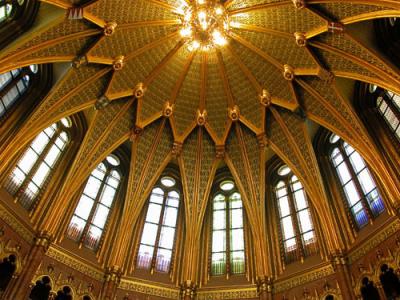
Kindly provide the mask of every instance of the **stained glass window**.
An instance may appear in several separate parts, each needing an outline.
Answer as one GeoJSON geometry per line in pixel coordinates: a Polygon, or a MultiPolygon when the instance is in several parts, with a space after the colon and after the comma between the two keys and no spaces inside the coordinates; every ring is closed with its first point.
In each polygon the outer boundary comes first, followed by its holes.
{"type": "Polygon", "coordinates": [[[212,275],[235,274],[240,274],[244,273],[245,261],[244,235],[243,220],[243,206],[240,194],[238,193],[232,180],[226,180],[220,183],[218,191],[213,198],[212,214],[212,237],[211,270],[212,275]]]}
{"type": "Polygon", "coordinates": [[[66,148],[69,142],[68,127],[63,124],[63,120],[47,128],[36,137],[22,156],[8,178],[5,187],[17,200],[25,209],[29,210],[33,209],[35,201],[44,187],[53,170],[66,148]]]}
{"type": "Polygon", "coordinates": [[[384,205],[373,178],[363,159],[357,151],[353,147],[343,140],[339,138],[333,142],[334,147],[330,155],[333,166],[334,166],[338,176],[346,198],[348,206],[352,214],[354,222],[358,228],[365,226],[368,222],[370,218],[376,217],[384,211],[384,205]]]}
{"type": "Polygon", "coordinates": [[[175,235],[178,218],[179,207],[180,203],[180,192],[177,186],[176,181],[173,177],[167,176],[162,176],[159,181],[153,189],[149,199],[147,211],[137,258],[137,268],[154,270],[160,272],[169,272],[170,268],[175,240],[175,235]]]}
{"type": "Polygon", "coordinates": [[[398,140],[400,143],[400,96],[392,92],[388,91],[381,91],[380,96],[377,97],[376,101],[376,105],[380,114],[383,118],[390,129],[398,140]]]}
{"type": "Polygon", "coordinates": [[[279,182],[275,186],[275,193],[279,215],[279,220],[282,237],[282,244],[286,262],[290,262],[304,258],[316,252],[316,241],[314,228],[308,201],[302,184],[299,180],[286,165],[278,169],[279,182]]]}
{"type": "Polygon", "coordinates": [[[38,71],[37,65],[31,65],[31,66],[13,70],[2,74],[0,74],[0,121],[5,115],[18,100],[27,90],[32,78],[38,71]]]}
{"type": "Polygon", "coordinates": [[[67,233],[68,237],[81,243],[88,248],[95,250],[99,247],[99,244],[107,223],[108,217],[118,191],[121,179],[119,168],[119,159],[114,155],[110,155],[93,170],[87,181],[69,225],[67,233]]]}

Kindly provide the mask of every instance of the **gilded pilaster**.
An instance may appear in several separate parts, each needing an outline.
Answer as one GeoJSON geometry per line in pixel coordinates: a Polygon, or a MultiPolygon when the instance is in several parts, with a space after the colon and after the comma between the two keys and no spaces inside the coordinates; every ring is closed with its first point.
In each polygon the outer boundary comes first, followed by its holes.
{"type": "Polygon", "coordinates": [[[331,263],[333,267],[336,274],[337,279],[341,293],[344,299],[355,299],[354,291],[353,290],[351,284],[351,279],[350,272],[348,264],[348,260],[344,253],[342,252],[336,252],[331,255],[331,263]]]}
{"type": "Polygon", "coordinates": [[[103,287],[101,293],[100,299],[108,300],[115,299],[117,289],[120,283],[122,273],[119,267],[112,267],[107,269],[105,273],[103,287]]]}
{"type": "Polygon", "coordinates": [[[260,300],[271,300],[273,299],[272,295],[273,287],[273,281],[272,277],[268,277],[266,276],[262,278],[259,278],[257,281],[257,293],[259,297],[260,300]]]}
{"type": "Polygon", "coordinates": [[[180,295],[182,300],[191,300],[195,299],[197,287],[195,283],[190,280],[188,280],[181,284],[181,288],[180,295]]]}
{"type": "Polygon", "coordinates": [[[25,262],[21,273],[17,279],[16,277],[13,285],[9,284],[3,296],[3,299],[27,299],[29,295],[30,291],[29,287],[32,279],[40,265],[51,244],[53,239],[51,235],[47,232],[39,232],[35,238],[34,243],[31,248],[30,253],[25,262]]]}

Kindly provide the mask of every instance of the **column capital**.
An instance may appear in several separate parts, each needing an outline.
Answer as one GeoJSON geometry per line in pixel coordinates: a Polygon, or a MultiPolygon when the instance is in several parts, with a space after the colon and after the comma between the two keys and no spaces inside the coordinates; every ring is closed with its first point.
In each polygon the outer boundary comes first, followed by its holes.
{"type": "Polygon", "coordinates": [[[47,231],[39,231],[36,235],[34,239],[34,245],[37,246],[41,247],[45,250],[47,251],[54,239],[54,237],[47,231]]]}
{"type": "Polygon", "coordinates": [[[119,284],[122,275],[122,271],[120,267],[118,266],[114,266],[110,267],[107,267],[105,272],[104,279],[105,277],[105,282],[113,282],[119,284]]]}
{"type": "Polygon", "coordinates": [[[343,266],[348,264],[348,259],[344,251],[340,250],[339,250],[332,252],[330,255],[330,259],[332,266],[333,266],[335,270],[337,266],[343,266]]]}
{"type": "Polygon", "coordinates": [[[189,280],[187,280],[179,286],[181,287],[181,291],[180,289],[181,299],[187,300],[195,298],[197,286],[196,285],[193,281],[189,280]]]}
{"type": "Polygon", "coordinates": [[[263,277],[259,277],[257,280],[257,292],[259,296],[266,293],[272,293],[273,285],[273,278],[269,276],[265,276],[263,277]]]}

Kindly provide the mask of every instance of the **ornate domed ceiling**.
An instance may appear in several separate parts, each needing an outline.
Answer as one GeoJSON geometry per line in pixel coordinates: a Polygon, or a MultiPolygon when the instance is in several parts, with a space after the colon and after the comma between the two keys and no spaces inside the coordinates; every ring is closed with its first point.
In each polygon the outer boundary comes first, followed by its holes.
{"type": "MultiPolygon", "coordinates": [[[[359,38],[354,23],[381,17],[400,16],[400,2],[387,0],[368,1],[326,0],[229,0],[221,4],[229,24],[223,31],[227,42],[204,49],[192,47],[182,30],[187,7],[197,4],[171,0],[94,0],[82,8],[73,8],[72,0],[45,0],[36,25],[31,32],[8,47],[0,59],[0,72],[31,64],[69,62],[73,64],[41,102],[12,140],[2,147],[1,158],[7,161],[42,130],[62,117],[86,110],[91,116],[87,133],[54,207],[62,207],[97,164],[120,145],[130,139],[132,143],[132,156],[126,205],[126,218],[121,221],[121,243],[117,250],[124,253],[123,236],[129,234],[128,228],[135,222],[152,184],[170,161],[176,157],[181,172],[185,196],[186,223],[189,229],[188,243],[201,230],[202,218],[215,172],[222,159],[229,167],[242,193],[247,213],[256,236],[261,227],[264,198],[266,148],[270,149],[283,159],[302,181],[322,218],[326,208],[325,193],[306,124],[307,119],[327,128],[349,141],[384,179],[388,180],[383,164],[375,155],[377,150],[355,113],[336,86],[336,76],[374,83],[400,93],[400,73],[369,44],[359,38]]],[[[268,270],[264,237],[260,237],[260,255],[265,264],[257,267],[268,270]]],[[[325,226],[332,226],[333,222],[327,215],[325,226]]],[[[391,189],[394,197],[398,192],[393,184],[391,189]]],[[[332,240],[329,247],[337,247],[337,241],[332,240]]],[[[56,226],[58,220],[53,220],[50,226],[56,226]]]]}

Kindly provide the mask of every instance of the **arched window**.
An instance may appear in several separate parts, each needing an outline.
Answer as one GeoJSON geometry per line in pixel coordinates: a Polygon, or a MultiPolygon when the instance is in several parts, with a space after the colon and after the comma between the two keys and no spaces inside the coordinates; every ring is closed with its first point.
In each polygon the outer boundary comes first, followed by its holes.
{"type": "Polygon", "coordinates": [[[108,219],[109,214],[117,194],[121,179],[119,167],[120,161],[116,155],[110,155],[93,170],[87,181],[69,225],[67,232],[68,237],[93,250],[97,250],[108,219]]]}
{"type": "Polygon", "coordinates": [[[332,146],[330,153],[330,158],[338,176],[346,198],[347,200],[347,204],[351,212],[355,225],[360,228],[366,225],[371,218],[375,218],[384,211],[384,205],[375,183],[371,174],[363,159],[357,151],[346,142],[336,135],[332,134],[330,137],[330,142],[332,146]]]}
{"type": "Polygon", "coordinates": [[[34,76],[37,76],[38,70],[38,65],[30,65],[32,66],[17,69],[1,74],[0,75],[0,120],[2,120],[6,114],[18,100],[27,90],[34,76]]]}
{"type": "Polygon", "coordinates": [[[236,274],[242,274],[245,270],[245,257],[244,240],[243,217],[243,206],[241,196],[238,192],[233,181],[229,179],[219,183],[216,193],[214,194],[212,206],[212,236],[211,259],[211,275],[236,274]]]}
{"type": "Polygon", "coordinates": [[[317,249],[315,233],[311,214],[306,194],[305,195],[304,188],[299,180],[286,165],[279,167],[276,176],[280,179],[275,186],[275,193],[277,205],[279,213],[279,219],[281,234],[281,245],[285,258],[286,263],[302,259],[314,253],[316,253],[317,249]]]}
{"type": "Polygon", "coordinates": [[[6,182],[5,187],[25,209],[32,210],[34,206],[35,201],[38,197],[43,189],[57,163],[68,145],[70,138],[68,133],[71,126],[71,121],[65,118],[47,128],[36,137],[16,165],[6,182]]]}
{"type": "Polygon", "coordinates": [[[376,101],[376,106],[379,113],[382,117],[386,123],[388,127],[400,143],[400,96],[390,91],[380,88],[375,85],[370,84],[369,89],[370,93],[375,97],[376,101]]]}
{"type": "Polygon", "coordinates": [[[0,48],[2,48],[8,44],[22,33],[31,27],[34,21],[40,6],[40,1],[34,0],[0,0],[0,48]]]}
{"type": "Polygon", "coordinates": [[[169,272],[170,268],[175,239],[175,234],[180,203],[181,194],[178,188],[178,184],[174,178],[169,176],[162,176],[153,189],[150,196],[144,225],[137,257],[137,268],[154,270],[160,272],[169,272]]]}
{"type": "Polygon", "coordinates": [[[17,8],[18,8],[19,4],[17,1],[9,3],[8,1],[2,1],[2,2],[0,5],[0,25],[4,22],[6,22],[17,8]]]}

